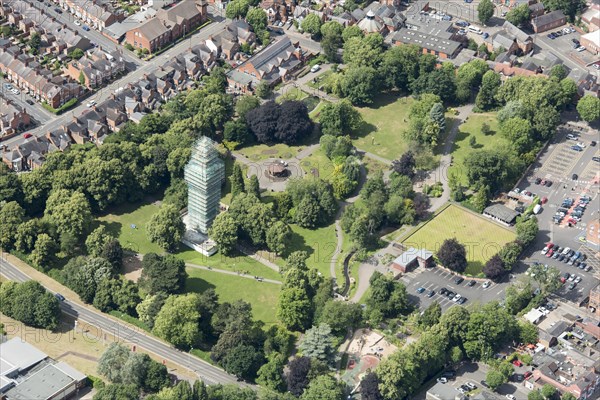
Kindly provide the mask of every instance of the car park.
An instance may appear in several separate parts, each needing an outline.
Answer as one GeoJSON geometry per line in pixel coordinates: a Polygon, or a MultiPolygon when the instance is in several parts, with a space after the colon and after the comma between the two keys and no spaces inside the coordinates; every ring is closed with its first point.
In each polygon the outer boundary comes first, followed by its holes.
{"type": "Polygon", "coordinates": [[[450,299],[451,299],[457,294],[452,291],[448,291],[446,294],[446,297],[450,299]]]}
{"type": "Polygon", "coordinates": [[[416,293],[423,294],[421,293],[425,292],[426,289],[422,287],[419,287],[416,291],[418,292],[416,293]]]}
{"type": "Polygon", "coordinates": [[[572,150],[580,152],[584,150],[580,147],[576,145],[574,145],[572,146],[571,147],[572,150]]]}
{"type": "Polygon", "coordinates": [[[485,289],[491,286],[491,282],[489,281],[485,281],[482,285],[483,288],[485,289]]]}
{"type": "Polygon", "coordinates": [[[444,287],[442,287],[439,292],[440,295],[446,295],[448,291],[449,290],[444,287]]]}

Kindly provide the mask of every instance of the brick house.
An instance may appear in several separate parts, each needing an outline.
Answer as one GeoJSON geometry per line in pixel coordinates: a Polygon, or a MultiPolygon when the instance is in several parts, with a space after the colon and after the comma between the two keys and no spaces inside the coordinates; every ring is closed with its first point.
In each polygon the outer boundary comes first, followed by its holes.
{"type": "Polygon", "coordinates": [[[31,122],[31,118],[27,111],[18,105],[13,103],[11,100],[0,97],[0,137],[10,136],[19,132],[26,128],[31,122]]]}
{"type": "Polygon", "coordinates": [[[535,33],[540,33],[560,27],[566,23],[566,17],[561,10],[558,10],[536,17],[532,19],[532,25],[535,33]]]}
{"type": "Polygon", "coordinates": [[[126,32],[125,37],[125,41],[137,49],[145,49],[151,53],[155,52],[166,45],[191,32],[205,21],[207,17],[206,2],[196,2],[193,0],[184,0],[175,6],[167,10],[161,9],[157,11],[156,16],[142,23],[141,25],[126,32]]]}
{"type": "Polygon", "coordinates": [[[490,52],[503,48],[509,54],[528,54],[533,48],[533,38],[508,21],[504,22],[502,29],[491,36],[486,43],[487,47],[490,52]]]}

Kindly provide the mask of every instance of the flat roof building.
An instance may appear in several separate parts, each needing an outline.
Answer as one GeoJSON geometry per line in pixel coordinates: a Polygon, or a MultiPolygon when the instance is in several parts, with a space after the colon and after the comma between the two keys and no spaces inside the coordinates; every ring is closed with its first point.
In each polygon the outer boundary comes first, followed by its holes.
{"type": "Polygon", "coordinates": [[[392,41],[395,45],[410,44],[419,46],[424,54],[432,54],[442,59],[453,58],[459,53],[462,47],[462,44],[456,41],[435,35],[428,34],[423,32],[406,28],[402,28],[392,36],[392,41]]]}
{"type": "Polygon", "coordinates": [[[428,267],[432,265],[433,261],[433,253],[425,249],[418,249],[411,247],[403,253],[394,260],[391,264],[392,267],[402,273],[407,272],[419,266],[428,267]]]}
{"type": "Polygon", "coordinates": [[[82,387],[86,384],[87,377],[64,362],[57,362],[30,344],[17,337],[0,344],[0,397],[4,400],[60,400],[65,399],[76,393],[82,387]]]}

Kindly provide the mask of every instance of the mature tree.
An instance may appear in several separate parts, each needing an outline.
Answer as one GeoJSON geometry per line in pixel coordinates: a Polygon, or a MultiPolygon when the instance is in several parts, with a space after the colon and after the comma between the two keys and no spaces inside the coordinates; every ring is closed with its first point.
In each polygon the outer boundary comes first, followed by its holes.
{"type": "Polygon", "coordinates": [[[239,194],[245,192],[245,188],[243,175],[240,164],[234,162],[231,176],[229,177],[231,186],[231,193],[233,198],[239,194]]]}
{"type": "Polygon", "coordinates": [[[301,25],[302,30],[309,33],[314,36],[320,33],[321,26],[322,22],[318,15],[311,13],[305,17],[302,22],[301,25]]]}
{"type": "Polygon", "coordinates": [[[0,312],[31,327],[53,330],[57,327],[60,315],[60,311],[58,300],[50,293],[37,281],[28,281],[23,283],[5,282],[0,288],[0,312]]]}
{"type": "Polygon", "coordinates": [[[252,174],[246,185],[246,191],[247,193],[256,197],[260,199],[260,186],[259,182],[258,177],[256,174],[252,174]]]}
{"type": "Polygon", "coordinates": [[[381,68],[382,75],[385,82],[385,86],[391,89],[395,88],[401,91],[407,91],[411,83],[418,78],[419,72],[419,60],[421,56],[420,48],[414,45],[406,45],[404,46],[394,46],[390,48],[384,53],[381,68]]]}
{"type": "Polygon", "coordinates": [[[576,400],[576,397],[572,394],[568,392],[562,393],[561,400],[576,400]]]}
{"type": "Polygon", "coordinates": [[[443,242],[438,251],[437,255],[442,265],[456,272],[463,272],[466,268],[467,264],[466,251],[465,246],[458,242],[456,238],[447,239],[443,242]]]}
{"type": "Polygon", "coordinates": [[[288,390],[297,397],[301,395],[309,383],[308,374],[310,370],[311,362],[310,358],[306,357],[296,357],[290,361],[288,365],[288,372],[286,378],[288,390]]]}
{"type": "Polygon", "coordinates": [[[362,400],[383,400],[383,397],[380,392],[378,387],[379,381],[377,376],[374,372],[370,372],[364,376],[360,383],[360,391],[362,400]]]}
{"type": "Polygon", "coordinates": [[[504,267],[504,263],[499,255],[496,254],[490,258],[486,263],[483,268],[483,272],[488,279],[497,280],[505,275],[507,271],[504,267]]]}
{"type": "Polygon", "coordinates": [[[347,159],[350,154],[354,148],[350,136],[335,136],[326,134],[321,137],[319,143],[321,148],[327,157],[331,160],[341,157],[347,159]]]}
{"type": "Polygon", "coordinates": [[[116,238],[107,242],[104,246],[100,254],[100,256],[108,261],[113,267],[114,272],[117,273],[119,272],[122,264],[123,253],[123,249],[120,243],[116,238]]]}
{"type": "Polygon", "coordinates": [[[506,20],[516,26],[520,26],[529,21],[531,15],[531,11],[527,4],[522,4],[518,6],[511,9],[505,16],[506,20]]]}
{"type": "Polygon", "coordinates": [[[532,137],[532,127],[530,122],[524,118],[514,117],[516,118],[511,118],[504,122],[500,126],[500,131],[509,141],[519,154],[525,154],[531,149],[534,144],[532,137]]]}
{"type": "Polygon", "coordinates": [[[373,33],[362,37],[353,37],[345,40],[344,46],[343,59],[344,63],[352,67],[365,67],[376,68],[379,64],[382,58],[384,51],[384,44],[383,37],[378,33],[373,33]]]}
{"type": "Polygon", "coordinates": [[[105,225],[101,225],[90,233],[87,238],[85,242],[86,247],[88,254],[94,257],[98,257],[100,256],[106,244],[115,238],[108,232],[105,225]]]}
{"type": "Polygon", "coordinates": [[[327,103],[321,111],[319,120],[323,134],[328,135],[341,135],[348,134],[359,127],[362,122],[362,118],[360,114],[351,104],[348,100],[343,100],[337,103],[327,103]]]}
{"type": "Polygon", "coordinates": [[[466,168],[466,173],[470,186],[475,188],[488,185],[492,193],[502,188],[504,184],[517,175],[517,171],[522,167],[523,161],[512,154],[501,149],[490,150],[484,149],[479,149],[469,153],[464,160],[464,164],[466,168]]]}
{"type": "Polygon", "coordinates": [[[193,399],[191,400],[209,400],[209,398],[206,384],[201,380],[196,380],[193,385],[193,399]]]}
{"type": "Polygon", "coordinates": [[[279,117],[280,117],[281,109],[275,102],[269,101],[259,107],[249,111],[246,115],[246,120],[249,128],[259,142],[265,143],[272,142],[275,138],[279,117]]]}
{"type": "Polygon", "coordinates": [[[235,111],[242,121],[245,121],[246,115],[248,112],[260,106],[260,100],[255,96],[250,95],[246,95],[238,98],[235,104],[235,111]]]}
{"type": "Polygon", "coordinates": [[[284,254],[286,250],[289,246],[292,235],[292,232],[290,228],[285,222],[281,221],[277,221],[267,230],[266,235],[266,242],[269,249],[275,253],[279,255],[284,254]]]}
{"type": "Polygon", "coordinates": [[[29,259],[33,266],[43,271],[50,269],[53,265],[56,259],[56,254],[58,251],[58,247],[54,239],[44,232],[38,236],[33,249],[30,254],[29,259]]]}
{"type": "Polygon", "coordinates": [[[379,272],[375,272],[370,279],[371,290],[366,302],[368,311],[373,315],[373,311],[377,311],[387,318],[394,318],[411,311],[411,307],[408,300],[405,286],[401,283],[385,276],[379,272]]]}
{"type": "Polygon", "coordinates": [[[135,385],[114,384],[110,384],[100,387],[96,393],[93,398],[93,400],[139,400],[140,395],[139,390],[135,385]]]}
{"type": "Polygon", "coordinates": [[[255,90],[255,94],[259,97],[263,99],[267,99],[272,93],[272,89],[268,82],[266,80],[263,80],[256,86],[255,90]]]}
{"type": "Polygon", "coordinates": [[[353,329],[358,327],[362,320],[362,309],[360,305],[355,303],[349,303],[331,300],[325,304],[325,305],[320,313],[318,320],[320,324],[324,323],[329,325],[333,334],[341,337],[345,335],[349,329],[353,329]]]}
{"type": "Polygon", "coordinates": [[[65,189],[53,190],[48,199],[44,215],[47,220],[56,227],[57,233],[69,233],[77,238],[81,237],[89,227],[92,221],[92,211],[89,203],[83,193],[79,192],[71,192],[65,189]]]}
{"type": "Polygon", "coordinates": [[[282,289],[278,300],[277,311],[277,317],[288,329],[295,330],[303,330],[307,327],[310,320],[311,303],[305,290],[299,288],[289,287],[291,288],[282,289]]]}
{"type": "Polygon", "coordinates": [[[600,119],[600,100],[598,97],[594,96],[588,94],[581,98],[577,104],[577,110],[581,118],[585,121],[589,122],[593,122],[600,119]]]}
{"type": "Polygon", "coordinates": [[[414,178],[415,172],[416,163],[413,152],[409,150],[408,152],[403,153],[400,159],[392,161],[392,168],[397,174],[406,176],[410,179],[414,178]]]}
{"type": "Polygon", "coordinates": [[[183,295],[173,295],[168,298],[155,319],[153,331],[156,335],[166,340],[177,347],[183,347],[188,348],[195,345],[200,341],[202,334],[199,327],[200,312],[198,311],[199,307],[199,299],[198,295],[194,293],[183,295]]]}
{"type": "Polygon", "coordinates": [[[38,236],[44,233],[48,233],[50,229],[49,225],[43,220],[38,218],[34,218],[22,223],[18,226],[15,238],[15,248],[19,251],[26,254],[30,253],[33,249],[38,236]]]}
{"type": "Polygon", "coordinates": [[[287,191],[291,196],[295,211],[294,218],[295,222],[302,227],[307,228],[314,228],[329,223],[337,210],[337,204],[333,194],[332,185],[321,179],[291,179],[287,186],[287,191]]]}
{"type": "Polygon", "coordinates": [[[300,101],[284,101],[281,105],[275,133],[275,138],[284,143],[289,144],[295,143],[311,134],[313,129],[313,125],[308,113],[306,105],[300,101]]]}
{"type": "Polygon", "coordinates": [[[131,353],[129,349],[120,343],[114,342],[109,345],[109,346],[104,352],[98,361],[97,371],[103,376],[113,383],[123,383],[122,371],[131,353]]]}
{"type": "Polygon", "coordinates": [[[444,113],[445,111],[443,106],[442,103],[438,103],[434,104],[430,111],[429,116],[430,119],[439,126],[441,132],[444,132],[446,127],[446,122],[444,113]]]}
{"type": "Polygon", "coordinates": [[[482,0],[478,6],[477,11],[478,9],[478,17],[482,24],[486,25],[493,15],[494,11],[494,6],[491,1],[492,0],[482,0]]]}
{"type": "Polygon", "coordinates": [[[283,391],[285,388],[285,383],[283,379],[283,371],[285,363],[285,359],[280,353],[273,353],[269,358],[268,362],[261,366],[257,373],[257,383],[272,390],[279,392],[283,391]]]}
{"type": "Polygon", "coordinates": [[[165,250],[170,251],[174,250],[182,237],[185,230],[185,226],[179,211],[173,204],[162,204],[160,208],[150,219],[146,227],[149,239],[165,250]]]}
{"type": "Polygon", "coordinates": [[[351,38],[356,37],[360,38],[364,37],[364,32],[356,25],[350,25],[352,26],[347,26],[345,27],[343,32],[342,33],[342,37],[344,41],[345,42],[349,41],[351,38]]]}
{"type": "Polygon", "coordinates": [[[264,361],[264,356],[261,352],[256,350],[253,346],[244,344],[238,344],[238,345],[230,349],[222,360],[221,363],[226,371],[234,375],[239,378],[250,380],[254,380],[258,370],[264,361]]]}
{"type": "Polygon", "coordinates": [[[542,395],[538,389],[531,391],[528,393],[527,400],[544,400],[544,396],[542,395]]]}
{"type": "Polygon", "coordinates": [[[507,342],[516,339],[518,332],[516,320],[503,308],[496,302],[491,302],[484,305],[479,309],[471,313],[468,324],[468,328],[463,346],[468,357],[475,360],[486,359],[493,356],[495,350],[507,342]]]}
{"type": "Polygon", "coordinates": [[[187,276],[185,269],[185,262],[172,255],[161,256],[154,253],[147,253],[144,257],[142,263],[142,273],[140,279],[139,284],[147,293],[154,294],[161,292],[170,294],[173,293],[178,293],[183,290],[187,276]]]}
{"type": "Polygon", "coordinates": [[[440,97],[443,101],[447,103],[455,100],[456,94],[456,87],[454,66],[448,62],[443,63],[441,68],[432,71],[426,74],[421,74],[416,80],[412,82],[411,87],[415,94],[420,94],[431,93],[440,97]]]}
{"type": "Polygon", "coordinates": [[[113,269],[110,263],[106,260],[102,258],[96,258],[76,257],[69,260],[63,269],[63,276],[68,287],[75,291],[85,303],[90,303],[93,301],[97,287],[101,281],[112,278],[113,274],[113,269]]]}
{"type": "Polygon", "coordinates": [[[549,74],[550,77],[555,79],[559,81],[561,81],[567,77],[568,73],[568,71],[565,66],[561,64],[557,64],[552,67],[549,74]]]}
{"type": "Polygon", "coordinates": [[[210,236],[217,244],[221,253],[225,255],[228,255],[232,253],[238,241],[238,224],[232,216],[228,213],[220,213],[215,219],[209,231],[210,236]]]}
{"type": "Polygon", "coordinates": [[[469,62],[461,65],[458,69],[456,76],[456,100],[460,103],[466,103],[471,97],[473,91],[478,89],[482,81],[482,76],[490,69],[486,62],[477,58],[469,62]]]}
{"type": "Polygon", "coordinates": [[[345,72],[341,84],[341,90],[344,96],[348,98],[352,104],[361,105],[371,104],[375,95],[379,92],[380,84],[380,80],[377,71],[372,67],[363,66],[359,67],[350,67],[345,72]]]}
{"type": "Polygon", "coordinates": [[[226,17],[232,19],[245,17],[248,12],[250,4],[248,0],[235,0],[228,3],[226,9],[226,17]]]}
{"type": "Polygon", "coordinates": [[[495,391],[495,390],[503,384],[507,382],[508,380],[502,373],[495,369],[490,369],[487,374],[486,377],[486,382],[491,389],[495,391]]]}
{"type": "Polygon", "coordinates": [[[538,340],[538,330],[536,326],[531,323],[527,321],[519,321],[519,337],[521,343],[530,344],[536,344],[538,340]]]}
{"type": "Polygon", "coordinates": [[[0,220],[3,222],[0,225],[0,247],[6,250],[12,249],[15,243],[18,227],[24,222],[25,216],[25,211],[15,200],[4,204],[0,203],[0,220]]]}
{"type": "Polygon", "coordinates": [[[168,296],[164,292],[160,292],[153,295],[151,294],[147,295],[136,307],[136,311],[138,315],[140,320],[144,323],[151,329],[154,325],[154,321],[160,310],[164,304],[168,296]]]}
{"type": "Polygon", "coordinates": [[[341,400],[345,399],[343,387],[336,379],[329,375],[320,375],[311,381],[309,385],[300,398],[303,400],[319,400],[323,399],[334,400],[341,400]]]}
{"type": "Polygon", "coordinates": [[[255,32],[261,32],[265,30],[268,24],[267,14],[260,6],[255,8],[251,8],[246,15],[246,20],[251,26],[255,32]]]}
{"type": "Polygon", "coordinates": [[[338,50],[343,44],[342,31],[343,33],[344,28],[341,24],[336,21],[329,21],[322,25],[320,31],[322,37],[321,41],[321,45],[327,58],[329,62],[334,62],[338,59],[337,54],[338,50]]]}
{"type": "Polygon", "coordinates": [[[333,344],[334,337],[332,334],[331,328],[327,323],[322,323],[319,325],[313,327],[306,331],[305,335],[299,347],[303,355],[330,364],[334,361],[337,352],[333,344]]]}
{"type": "Polygon", "coordinates": [[[523,245],[518,241],[513,241],[505,244],[498,254],[502,260],[504,265],[505,269],[509,271],[513,268],[517,261],[517,260],[523,249],[523,245]]]}
{"type": "Polygon", "coordinates": [[[582,11],[585,7],[586,2],[583,0],[543,0],[544,7],[551,11],[559,10],[563,11],[565,15],[567,15],[570,21],[574,21],[576,15],[582,11]]]}
{"type": "Polygon", "coordinates": [[[501,79],[499,74],[494,71],[490,70],[485,73],[482,78],[482,82],[481,87],[478,94],[476,98],[476,106],[482,110],[486,111],[491,110],[495,108],[497,104],[496,98],[496,94],[501,84],[501,79]]]}
{"type": "Polygon", "coordinates": [[[532,216],[532,217],[526,219],[522,219],[518,220],[516,224],[517,240],[523,244],[523,245],[527,245],[533,242],[539,231],[538,222],[537,218],[532,216]]]}
{"type": "Polygon", "coordinates": [[[430,306],[428,306],[418,318],[418,324],[423,328],[429,328],[438,323],[441,317],[442,313],[440,304],[435,300],[430,306]]]}
{"type": "Polygon", "coordinates": [[[17,199],[21,201],[23,196],[21,184],[17,174],[11,173],[7,165],[3,163],[0,166],[0,203],[6,203],[17,199]]]}

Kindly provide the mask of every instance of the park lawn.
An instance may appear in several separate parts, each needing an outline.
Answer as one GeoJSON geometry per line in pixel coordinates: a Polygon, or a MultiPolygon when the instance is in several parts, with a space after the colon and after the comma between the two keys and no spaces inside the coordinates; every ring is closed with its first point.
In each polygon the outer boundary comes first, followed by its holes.
{"type": "Polygon", "coordinates": [[[319,120],[320,114],[324,106],[329,103],[329,102],[325,100],[321,100],[318,104],[313,110],[309,112],[309,116],[314,122],[318,122],[319,120]]]}
{"type": "MultiPolygon", "coordinates": [[[[303,228],[295,224],[290,224],[293,233],[288,253],[301,250],[307,252],[309,256],[306,262],[309,268],[316,268],[324,277],[330,277],[330,262],[336,247],[337,240],[335,232],[335,225],[333,223],[327,226],[315,229],[309,229],[303,228]]],[[[275,257],[272,261],[281,267],[285,266],[285,260],[281,257],[275,257]]],[[[338,278],[341,279],[341,272],[338,278]]]]}
{"type": "Polygon", "coordinates": [[[455,238],[466,247],[468,264],[466,274],[477,275],[481,273],[484,264],[507,243],[514,240],[516,236],[514,232],[468,210],[456,205],[450,205],[429,221],[422,225],[402,242],[407,247],[423,248],[436,253],[445,239],[455,238]]]}
{"type": "Polygon", "coordinates": [[[142,254],[153,252],[160,254],[164,251],[157,245],[151,242],[148,238],[145,227],[152,215],[158,211],[159,207],[153,203],[146,202],[141,204],[137,203],[132,204],[128,203],[121,205],[114,209],[111,213],[97,218],[97,225],[105,225],[108,231],[114,234],[120,242],[123,247],[142,254]],[[133,223],[136,228],[131,228],[133,223]]]}
{"type": "Polygon", "coordinates": [[[374,104],[369,107],[357,108],[364,120],[362,125],[354,132],[352,136],[354,144],[358,149],[372,153],[391,161],[398,158],[403,153],[408,150],[408,143],[404,138],[403,133],[408,127],[408,119],[410,108],[415,100],[410,97],[399,97],[393,94],[383,94],[375,100],[374,104]]]}
{"type": "Polygon", "coordinates": [[[280,285],[264,282],[260,282],[246,278],[233,276],[216,272],[203,270],[192,268],[187,268],[188,278],[186,282],[186,291],[201,293],[210,288],[213,288],[219,297],[219,302],[232,302],[238,300],[243,300],[249,302],[252,306],[253,314],[255,318],[262,321],[266,324],[277,324],[276,311],[276,307],[280,289],[280,285]]]}
{"type": "Polygon", "coordinates": [[[471,114],[466,122],[460,126],[454,144],[452,152],[453,161],[448,173],[455,174],[460,178],[460,182],[466,187],[468,183],[464,161],[469,154],[475,150],[482,149],[493,150],[508,142],[498,131],[498,123],[496,117],[496,113],[485,113],[481,114],[471,114]],[[489,125],[493,133],[486,136],[481,131],[482,126],[485,122],[489,125]],[[469,142],[471,137],[475,137],[476,141],[475,147],[471,146],[469,142]]]}
{"type": "Polygon", "coordinates": [[[334,165],[332,161],[327,157],[322,149],[318,148],[309,156],[303,159],[300,164],[305,173],[309,176],[315,176],[327,181],[331,181],[334,169],[334,165]]]}
{"type": "Polygon", "coordinates": [[[376,172],[381,171],[384,173],[388,171],[391,167],[385,164],[366,156],[362,157],[362,162],[366,170],[368,176],[373,176],[376,172]]]}
{"type": "Polygon", "coordinates": [[[182,259],[187,263],[219,269],[227,270],[235,272],[241,271],[251,275],[281,281],[282,277],[278,272],[262,264],[258,261],[254,259],[236,251],[232,256],[226,256],[218,252],[212,256],[208,257],[182,244],[175,257],[182,259]]]}

